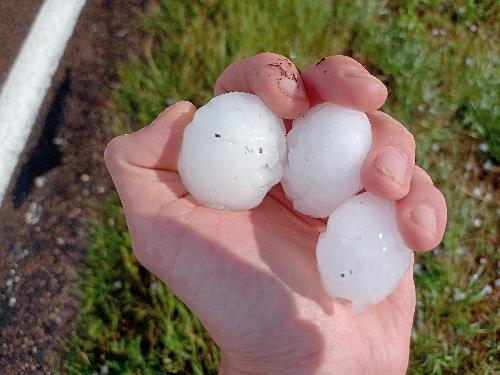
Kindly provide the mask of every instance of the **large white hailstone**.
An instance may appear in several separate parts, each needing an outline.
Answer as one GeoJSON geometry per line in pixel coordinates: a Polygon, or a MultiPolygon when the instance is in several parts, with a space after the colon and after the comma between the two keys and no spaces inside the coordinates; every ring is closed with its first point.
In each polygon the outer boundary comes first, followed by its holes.
{"type": "Polygon", "coordinates": [[[362,313],[367,307],[380,301],[390,294],[396,287],[399,281],[409,267],[411,256],[411,250],[405,245],[397,227],[394,203],[377,197],[369,193],[364,193],[349,199],[334,211],[329,218],[326,231],[321,234],[318,242],[316,251],[318,267],[324,287],[332,297],[350,300],[353,304],[353,312],[362,313]]]}
{"type": "Polygon", "coordinates": [[[214,97],[204,106],[198,109],[192,121],[184,131],[183,141],[178,161],[178,170],[184,185],[188,191],[199,203],[212,208],[234,210],[250,209],[259,205],[270,188],[281,180],[283,172],[283,165],[286,158],[286,144],[284,123],[262,101],[258,96],[240,92],[232,92],[214,97]]]}
{"type": "Polygon", "coordinates": [[[348,198],[358,192],[361,188],[360,172],[364,160],[371,146],[371,125],[365,113],[328,103],[324,103],[311,108],[305,116],[294,121],[292,129],[287,136],[288,154],[288,162],[285,166],[284,176],[281,182],[286,193],[296,210],[305,214],[315,217],[328,217],[333,210],[348,198]]]}

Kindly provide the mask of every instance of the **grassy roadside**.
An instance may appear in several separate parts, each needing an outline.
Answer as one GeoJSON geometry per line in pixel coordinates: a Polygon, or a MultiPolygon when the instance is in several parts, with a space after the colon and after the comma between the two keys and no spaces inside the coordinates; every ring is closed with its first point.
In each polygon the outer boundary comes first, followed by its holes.
{"type": "MultiPolygon", "coordinates": [[[[118,132],[128,132],[150,122],[165,106],[183,97],[201,106],[211,97],[215,79],[231,61],[267,50],[284,54],[302,67],[325,55],[336,53],[350,54],[380,76],[390,88],[390,99],[383,109],[400,120],[415,134],[418,146],[417,157],[419,164],[427,168],[446,196],[449,207],[449,225],[443,244],[433,254],[417,256],[416,277],[418,300],[413,334],[410,373],[417,374],[472,373],[492,374],[500,372],[498,336],[500,325],[498,294],[499,263],[498,242],[499,195],[500,125],[498,100],[499,74],[498,65],[499,47],[497,42],[500,8],[494,0],[476,4],[471,1],[338,1],[334,3],[320,1],[254,1],[250,2],[201,0],[182,3],[164,0],[144,20],[149,36],[141,55],[118,69],[122,84],[113,91],[112,121],[118,132]]],[[[180,373],[193,374],[216,373],[219,359],[217,350],[199,323],[169,290],[138,266],[131,253],[129,237],[117,199],[113,196],[105,208],[97,209],[88,258],[89,268],[83,271],[81,288],[84,305],[80,314],[77,331],[67,347],[64,371],[71,373],[180,373]]]]}

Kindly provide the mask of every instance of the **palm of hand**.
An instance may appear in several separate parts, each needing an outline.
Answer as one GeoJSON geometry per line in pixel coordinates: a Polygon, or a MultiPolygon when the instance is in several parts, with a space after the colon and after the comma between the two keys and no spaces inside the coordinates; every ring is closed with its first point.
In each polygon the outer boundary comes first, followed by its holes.
{"type": "MultiPolygon", "coordinates": [[[[177,160],[185,126],[192,120],[195,109],[190,103],[181,102],[165,111],[149,126],[131,135],[116,138],[106,148],[105,159],[123,204],[134,250],[140,262],[168,285],[198,316],[222,350],[222,374],[332,374],[403,374],[406,370],[415,298],[411,266],[393,293],[361,315],[353,315],[350,306],[334,301],[323,291],[316,265],[315,250],[319,232],[326,223],[299,214],[292,209],[279,187],[275,187],[259,206],[251,211],[231,212],[214,210],[199,206],[185,189],[177,172],[177,160]]],[[[361,173],[363,185],[370,192],[396,202],[398,226],[407,245],[420,250],[430,250],[441,241],[446,223],[446,204],[442,195],[425,172],[414,165],[415,147],[413,137],[402,125],[387,115],[373,111],[382,105],[388,95],[385,87],[354,60],[341,56],[324,59],[300,72],[285,58],[272,54],[261,54],[236,63],[227,68],[216,84],[216,94],[231,91],[255,92],[281,118],[297,118],[307,111],[309,104],[325,101],[354,108],[368,113],[372,125],[373,143],[361,173]],[[403,174],[394,180],[394,165],[404,167],[403,174]],[[280,86],[287,77],[296,78],[284,86],[280,86]],[[401,158],[394,162],[394,150],[401,158]],[[308,87],[308,99],[303,88],[305,83],[308,87]]]]}
{"type": "MultiPolygon", "coordinates": [[[[343,373],[362,373],[366,369],[380,373],[402,373],[406,367],[415,296],[411,270],[407,274],[394,293],[362,315],[353,315],[350,307],[334,301],[323,291],[315,261],[315,249],[322,221],[304,217],[290,209],[276,198],[282,195],[280,187],[273,189],[260,206],[251,211],[231,212],[208,209],[199,205],[184,191],[179,176],[168,173],[169,189],[181,198],[166,202],[157,213],[145,212],[129,222],[132,232],[132,238],[139,239],[134,245],[141,262],[163,279],[203,322],[225,354],[231,358],[231,366],[240,371],[252,373],[273,373],[273,369],[283,369],[284,363],[292,372],[300,369],[306,373],[327,369],[329,365],[339,372],[339,363],[343,363],[343,373]],[[327,352],[330,363],[321,361],[327,352]]],[[[145,196],[157,196],[152,184],[152,191],[145,196]]]]}

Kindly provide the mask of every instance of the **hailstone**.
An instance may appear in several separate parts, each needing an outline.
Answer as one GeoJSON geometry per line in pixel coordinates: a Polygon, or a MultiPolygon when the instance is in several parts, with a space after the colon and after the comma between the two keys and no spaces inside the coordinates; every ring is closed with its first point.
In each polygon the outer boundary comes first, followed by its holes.
{"type": "Polygon", "coordinates": [[[204,106],[198,109],[192,121],[185,129],[178,164],[179,173],[186,189],[199,203],[212,208],[234,210],[250,209],[259,205],[270,188],[281,180],[283,173],[283,167],[286,157],[286,143],[284,123],[262,101],[258,96],[240,92],[232,92],[214,97],[204,106]]]}
{"type": "Polygon", "coordinates": [[[318,267],[325,290],[333,297],[346,299],[352,301],[354,313],[361,313],[365,311],[366,307],[382,300],[394,290],[409,266],[411,257],[411,250],[405,245],[397,227],[394,203],[377,197],[369,193],[364,193],[350,198],[336,209],[329,218],[326,231],[321,234],[317,245],[316,252],[318,267]]]}
{"type": "Polygon", "coordinates": [[[328,217],[334,209],[348,198],[358,192],[361,188],[360,172],[364,160],[371,146],[371,125],[365,113],[328,103],[313,106],[305,116],[294,121],[291,130],[287,136],[288,158],[281,183],[288,197],[293,203],[294,208],[298,211],[314,217],[328,217]]]}

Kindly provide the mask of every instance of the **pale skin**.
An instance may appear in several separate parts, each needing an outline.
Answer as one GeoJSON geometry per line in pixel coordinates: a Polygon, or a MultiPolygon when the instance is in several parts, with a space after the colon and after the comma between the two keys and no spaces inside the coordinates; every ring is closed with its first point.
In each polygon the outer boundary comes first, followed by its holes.
{"type": "MultiPolygon", "coordinates": [[[[323,290],[315,263],[315,248],[319,233],[324,230],[325,220],[315,219],[296,213],[279,185],[274,187],[259,206],[250,211],[229,212],[202,207],[185,191],[176,167],[184,127],[191,121],[196,109],[191,103],[183,101],[167,108],[153,123],[135,133],[114,138],[105,149],[105,160],[123,204],[135,254],[140,262],[169,286],[201,320],[223,353],[220,374],[404,374],[408,365],[410,337],[415,304],[415,291],[411,266],[392,294],[362,315],[354,315],[349,304],[331,299],[323,290]]],[[[387,89],[359,63],[345,56],[331,56],[300,71],[287,59],[277,54],[264,53],[234,63],[223,72],[216,83],[215,94],[233,91],[243,91],[256,94],[279,116],[285,119],[294,119],[304,114],[311,105],[327,101],[366,112],[373,127],[373,144],[362,170],[362,181],[366,190],[396,203],[399,228],[407,245],[418,251],[427,251],[438,245],[442,238],[446,223],[446,202],[427,173],[415,165],[415,143],[412,135],[397,121],[377,110],[386,101],[387,89]]]]}

